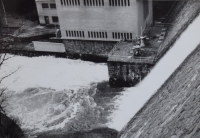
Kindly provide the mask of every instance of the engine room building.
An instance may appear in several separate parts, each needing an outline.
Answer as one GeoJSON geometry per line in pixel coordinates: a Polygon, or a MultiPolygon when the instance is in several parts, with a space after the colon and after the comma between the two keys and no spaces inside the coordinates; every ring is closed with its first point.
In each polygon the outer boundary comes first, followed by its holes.
{"type": "Polygon", "coordinates": [[[53,21],[53,18],[58,17],[62,37],[62,39],[73,40],[83,40],[106,41],[118,41],[122,39],[130,40],[135,39],[135,37],[140,35],[146,28],[152,24],[153,19],[153,15],[152,0],[36,0],[37,7],[40,21],[41,24],[59,24],[53,21]]]}

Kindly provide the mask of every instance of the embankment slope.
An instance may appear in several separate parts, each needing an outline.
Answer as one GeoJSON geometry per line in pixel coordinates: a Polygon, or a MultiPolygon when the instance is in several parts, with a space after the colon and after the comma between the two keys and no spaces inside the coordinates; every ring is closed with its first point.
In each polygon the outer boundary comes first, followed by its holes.
{"type": "MultiPolygon", "coordinates": [[[[200,53],[200,44],[187,58],[179,67],[161,87],[150,99],[143,107],[131,120],[123,129],[119,134],[118,137],[123,138],[162,138],[200,138],[200,110],[199,106],[200,102],[200,96],[199,92],[200,86],[200,74],[199,76],[200,61],[199,57],[200,53]]],[[[198,15],[200,7],[200,1],[196,0],[190,0],[184,4],[183,9],[179,12],[177,17],[174,22],[174,25],[168,33],[168,35],[163,44],[165,48],[172,46],[171,44],[175,42],[175,41],[195,17],[198,15]]],[[[192,39],[192,35],[189,39],[185,41],[189,41],[192,39]]]]}

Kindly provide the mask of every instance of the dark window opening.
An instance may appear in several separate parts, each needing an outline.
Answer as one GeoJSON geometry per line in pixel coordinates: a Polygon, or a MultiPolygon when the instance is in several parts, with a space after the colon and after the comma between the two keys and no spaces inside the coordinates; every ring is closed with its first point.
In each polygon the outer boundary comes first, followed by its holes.
{"type": "Polygon", "coordinates": [[[74,35],[76,38],[76,31],[74,31],[74,35]]]}
{"type": "Polygon", "coordinates": [[[130,39],[132,39],[132,33],[130,33],[130,39]]]}
{"type": "Polygon", "coordinates": [[[96,32],[97,34],[97,38],[99,38],[99,36],[98,32],[96,32]]]}
{"type": "Polygon", "coordinates": [[[128,6],[130,6],[130,0],[128,0],[128,6]]]}
{"type": "Polygon", "coordinates": [[[115,33],[115,37],[117,40],[117,33],[115,33]]]}
{"type": "Polygon", "coordinates": [[[93,32],[91,32],[91,36],[93,39],[93,32]]]}
{"type": "Polygon", "coordinates": [[[80,5],[80,0],[78,0],[78,5],[80,5]]]}
{"type": "Polygon", "coordinates": [[[69,0],[69,5],[71,5],[71,0],[69,0]]]}
{"type": "Polygon", "coordinates": [[[102,6],[104,6],[104,0],[102,0],[102,6]]]}
{"type": "Polygon", "coordinates": [[[94,38],[96,38],[96,32],[94,32],[94,38]]]}
{"type": "Polygon", "coordinates": [[[114,32],[112,32],[112,36],[114,40],[114,32]]]}
{"type": "Polygon", "coordinates": [[[50,8],[55,9],[56,9],[56,4],[50,4],[50,8]]]}
{"type": "Polygon", "coordinates": [[[77,30],[76,34],[77,32],[77,37],[79,37],[79,32],[77,30]]]}
{"type": "Polygon", "coordinates": [[[49,5],[46,3],[42,3],[42,8],[49,8],[49,5]]]}
{"type": "Polygon", "coordinates": [[[121,39],[123,39],[123,33],[121,33],[121,39]]]}
{"type": "Polygon", "coordinates": [[[84,0],[84,4],[86,7],[86,0],[84,0]]]}
{"type": "Polygon", "coordinates": [[[129,39],[129,33],[127,33],[127,39],[129,39]]]}
{"type": "Polygon", "coordinates": [[[98,7],[98,0],[96,0],[96,4],[98,7]]]}
{"type": "Polygon", "coordinates": [[[93,6],[95,6],[95,0],[93,0],[93,6]]]}
{"type": "Polygon", "coordinates": [[[123,0],[121,0],[121,4],[123,7],[123,0]]]}
{"type": "Polygon", "coordinates": [[[109,6],[111,6],[111,0],[109,0],[109,6]]]}
{"type": "Polygon", "coordinates": [[[66,31],[66,35],[68,38],[68,31],[66,31]]]}
{"type": "Polygon", "coordinates": [[[115,0],[115,6],[117,6],[117,0],[115,0]]]}
{"type": "Polygon", "coordinates": [[[69,35],[71,38],[71,32],[69,30],[69,35]]]}
{"type": "Polygon", "coordinates": [[[120,39],[120,33],[118,33],[118,39],[120,39]]]}
{"type": "Polygon", "coordinates": [[[107,39],[107,31],[105,34],[105,35],[107,39]]]}
{"type": "Polygon", "coordinates": [[[81,31],[79,31],[80,37],[82,37],[82,35],[81,31]]]}
{"type": "Polygon", "coordinates": [[[73,31],[71,31],[72,38],[74,36],[73,31]]]}
{"type": "Polygon", "coordinates": [[[90,39],[90,32],[88,32],[88,36],[90,39]]]}
{"type": "Polygon", "coordinates": [[[61,5],[63,5],[63,1],[61,0],[61,5]]]}
{"type": "Polygon", "coordinates": [[[57,16],[53,16],[52,19],[52,21],[57,23],[58,21],[58,17],[57,16]]]}
{"type": "Polygon", "coordinates": [[[102,32],[102,36],[104,39],[104,32],[102,32]]]}
{"type": "Polygon", "coordinates": [[[124,0],[124,4],[126,7],[126,0],[124,0]]]}
{"type": "Polygon", "coordinates": [[[85,37],[84,35],[84,31],[82,31],[82,36],[85,37]]]}

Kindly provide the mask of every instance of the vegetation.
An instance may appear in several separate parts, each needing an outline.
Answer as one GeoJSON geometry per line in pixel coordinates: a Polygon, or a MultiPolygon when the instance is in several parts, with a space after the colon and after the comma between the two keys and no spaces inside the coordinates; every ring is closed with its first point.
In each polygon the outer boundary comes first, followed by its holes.
{"type": "MultiPolygon", "coordinates": [[[[6,115],[5,109],[6,105],[7,97],[5,93],[7,89],[7,87],[4,87],[1,85],[3,80],[10,76],[18,70],[15,70],[4,76],[0,78],[0,138],[19,138],[23,137],[23,133],[20,128],[17,124],[17,121],[9,118],[6,115]]],[[[7,53],[10,48],[10,45],[14,43],[14,42],[11,38],[4,35],[3,27],[3,23],[2,19],[3,17],[1,13],[0,14],[0,70],[4,63],[12,57],[8,56],[7,57],[7,53]]]]}

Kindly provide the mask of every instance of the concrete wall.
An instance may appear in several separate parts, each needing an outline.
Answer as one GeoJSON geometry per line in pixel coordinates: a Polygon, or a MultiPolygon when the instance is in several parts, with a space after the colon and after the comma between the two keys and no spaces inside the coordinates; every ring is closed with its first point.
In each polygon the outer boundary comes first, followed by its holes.
{"type": "Polygon", "coordinates": [[[109,0],[104,0],[104,6],[84,6],[83,0],[80,0],[80,6],[69,6],[61,5],[61,4],[60,0],[56,0],[57,10],[59,18],[62,36],[62,38],[69,39],[93,40],[118,41],[117,39],[113,39],[112,34],[112,32],[128,33],[132,33],[132,35],[134,39],[137,33],[137,7],[136,0],[130,0],[130,6],[109,6],[109,0]],[[88,35],[88,31],[104,32],[108,32],[107,33],[108,38],[89,38],[88,35]],[[79,31],[84,31],[85,35],[85,37],[84,38],[78,37],[66,37],[66,30],[79,31]]]}
{"type": "Polygon", "coordinates": [[[38,13],[40,24],[45,24],[45,21],[44,16],[48,16],[49,18],[49,20],[50,24],[54,24],[58,25],[60,23],[56,23],[52,21],[52,16],[57,16],[57,9],[46,8],[42,8],[42,3],[46,3],[50,4],[51,3],[55,3],[55,0],[36,0],[36,5],[38,13]]]}
{"type": "Polygon", "coordinates": [[[65,47],[63,43],[59,43],[45,42],[33,41],[35,51],[39,51],[50,52],[55,52],[62,53],[66,52],[65,47]]]}

